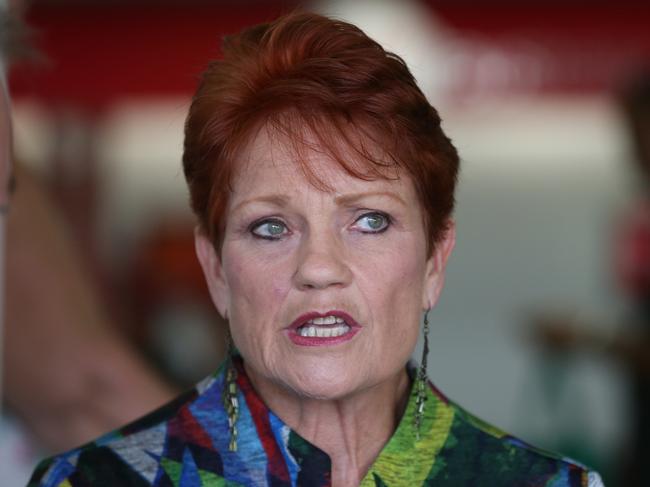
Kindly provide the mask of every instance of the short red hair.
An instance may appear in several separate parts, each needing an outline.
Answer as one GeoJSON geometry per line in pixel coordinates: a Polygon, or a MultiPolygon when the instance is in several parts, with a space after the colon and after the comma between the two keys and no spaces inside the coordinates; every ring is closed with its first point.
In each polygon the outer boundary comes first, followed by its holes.
{"type": "MultiPolygon", "coordinates": [[[[390,169],[400,168],[411,177],[423,209],[429,249],[443,236],[453,207],[459,160],[456,149],[442,130],[438,113],[429,103],[402,59],[384,49],[354,25],[311,13],[290,13],[270,23],[254,26],[223,40],[223,59],[210,62],[194,97],[186,120],[183,165],[190,192],[191,204],[202,229],[218,247],[221,243],[226,222],[224,216],[238,157],[261,126],[270,126],[284,134],[298,153],[305,148],[305,130],[315,137],[320,150],[324,150],[352,176],[367,179],[389,177],[390,169]],[[359,161],[351,162],[342,155],[344,148],[359,156],[359,161]]],[[[324,187],[303,157],[296,157],[312,184],[324,187]]]]}

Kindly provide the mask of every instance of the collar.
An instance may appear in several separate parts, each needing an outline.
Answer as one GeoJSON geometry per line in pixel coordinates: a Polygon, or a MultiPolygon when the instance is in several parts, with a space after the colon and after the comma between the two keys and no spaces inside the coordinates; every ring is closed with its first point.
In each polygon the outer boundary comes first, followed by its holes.
{"type": "MultiPolygon", "coordinates": [[[[226,423],[221,441],[225,446],[220,449],[225,477],[245,485],[256,484],[260,479],[275,480],[296,485],[331,486],[331,461],[328,455],[287,426],[274,412],[269,409],[254,389],[245,371],[240,357],[235,357],[233,363],[237,370],[238,399],[240,412],[237,423],[238,433],[238,452],[230,452],[227,447],[228,432],[226,423]]],[[[443,395],[430,383],[426,390],[426,404],[420,432],[420,440],[416,440],[413,422],[416,405],[415,388],[411,388],[406,409],[393,435],[384,447],[362,481],[360,486],[393,485],[403,485],[408,478],[408,485],[422,485],[431,473],[436,456],[447,440],[454,416],[454,409],[443,395]]],[[[209,388],[219,389],[209,395],[220,395],[225,385],[225,366],[221,366],[209,388]]],[[[414,366],[410,363],[407,367],[410,376],[414,378],[414,366]]],[[[221,401],[219,401],[220,416],[227,416],[221,401]]]]}

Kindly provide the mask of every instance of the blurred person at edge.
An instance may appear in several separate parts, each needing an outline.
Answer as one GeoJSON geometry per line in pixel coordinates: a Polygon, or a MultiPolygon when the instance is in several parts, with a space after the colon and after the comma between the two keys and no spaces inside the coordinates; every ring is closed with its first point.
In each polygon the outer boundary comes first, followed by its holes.
{"type": "Polygon", "coordinates": [[[621,323],[605,325],[592,322],[584,322],[566,314],[549,311],[533,314],[532,323],[534,334],[545,346],[557,351],[568,353],[587,351],[615,360],[624,366],[631,380],[629,450],[623,453],[622,468],[622,484],[631,487],[647,486],[647,462],[650,457],[650,66],[630,82],[622,92],[619,101],[626,121],[632,147],[635,174],[634,180],[638,187],[631,205],[616,220],[614,240],[615,255],[614,276],[632,305],[632,312],[621,323]]]}
{"type": "MultiPolygon", "coordinates": [[[[6,245],[5,269],[0,275],[4,282],[1,295],[5,298],[3,341],[0,357],[3,367],[3,402],[5,406],[3,424],[8,425],[8,415],[17,419],[29,432],[39,449],[55,452],[77,446],[138,416],[170,399],[174,393],[118,336],[99,304],[94,286],[78,258],[62,217],[48,198],[45,189],[36,178],[18,165],[12,164],[12,145],[10,100],[4,71],[13,53],[27,49],[20,46],[24,30],[17,18],[0,4],[0,37],[2,41],[0,83],[0,199],[2,206],[0,241],[6,245]],[[14,179],[18,183],[12,192],[14,179]]],[[[0,465],[0,486],[8,468],[0,465]]]]}
{"type": "Polygon", "coordinates": [[[183,161],[192,204],[200,222],[195,234],[197,254],[217,309],[229,322],[232,345],[227,360],[216,373],[166,407],[88,445],[43,462],[32,477],[31,485],[80,487],[106,485],[381,486],[602,486],[598,475],[568,459],[536,449],[479,420],[443,396],[426,378],[428,314],[442,290],[446,263],[455,241],[455,227],[451,218],[459,159],[456,150],[441,128],[439,116],[421,92],[406,65],[351,24],[308,13],[294,12],[267,24],[254,26],[224,40],[223,60],[210,63],[193,100],[186,123],[183,161]],[[409,364],[424,314],[425,345],[419,368],[409,364]]]}
{"type": "Polygon", "coordinates": [[[634,315],[631,319],[632,323],[616,337],[603,340],[598,345],[601,351],[606,350],[617,359],[623,359],[632,379],[630,452],[624,464],[624,485],[632,487],[646,485],[647,462],[650,457],[650,67],[635,79],[623,92],[621,102],[627,121],[634,152],[634,160],[640,184],[638,197],[634,204],[622,218],[617,231],[617,251],[616,268],[621,285],[634,305],[634,315]]]}

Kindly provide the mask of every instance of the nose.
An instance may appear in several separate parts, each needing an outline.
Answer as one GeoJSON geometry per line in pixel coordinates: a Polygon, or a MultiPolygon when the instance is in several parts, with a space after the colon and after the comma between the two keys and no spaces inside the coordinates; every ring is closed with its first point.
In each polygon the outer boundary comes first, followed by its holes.
{"type": "Polygon", "coordinates": [[[350,282],[352,273],[344,258],[344,250],[341,243],[334,235],[323,232],[318,234],[305,237],[298,252],[298,260],[294,278],[296,286],[302,290],[320,290],[333,286],[346,287],[350,282]]]}

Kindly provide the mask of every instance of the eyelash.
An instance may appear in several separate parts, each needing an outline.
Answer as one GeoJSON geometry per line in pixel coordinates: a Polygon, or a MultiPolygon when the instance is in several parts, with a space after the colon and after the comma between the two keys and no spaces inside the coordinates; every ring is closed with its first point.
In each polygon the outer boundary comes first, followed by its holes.
{"type": "Polygon", "coordinates": [[[363,218],[371,216],[378,216],[385,220],[385,226],[378,230],[360,230],[361,233],[368,234],[379,234],[384,232],[391,226],[392,222],[390,215],[380,211],[369,211],[361,215],[355,220],[355,224],[359,222],[363,218]]]}
{"type": "Polygon", "coordinates": [[[255,232],[258,229],[263,225],[273,223],[282,225],[287,231],[288,229],[285,223],[281,220],[277,218],[266,218],[264,219],[255,221],[251,224],[249,228],[249,232],[256,238],[264,240],[272,241],[276,241],[281,239],[284,234],[276,236],[261,235],[255,232]]]}
{"type": "MultiPolygon", "coordinates": [[[[249,227],[249,231],[254,238],[270,241],[279,241],[286,233],[277,236],[261,235],[255,231],[264,225],[276,223],[283,226],[289,234],[286,224],[282,220],[275,218],[267,218],[253,222],[249,227]]],[[[392,220],[389,214],[378,211],[371,211],[364,213],[357,218],[354,223],[358,223],[362,219],[371,216],[378,216],[384,219],[385,223],[384,227],[378,230],[358,230],[364,234],[379,234],[385,232],[392,224],[392,220]]]]}

